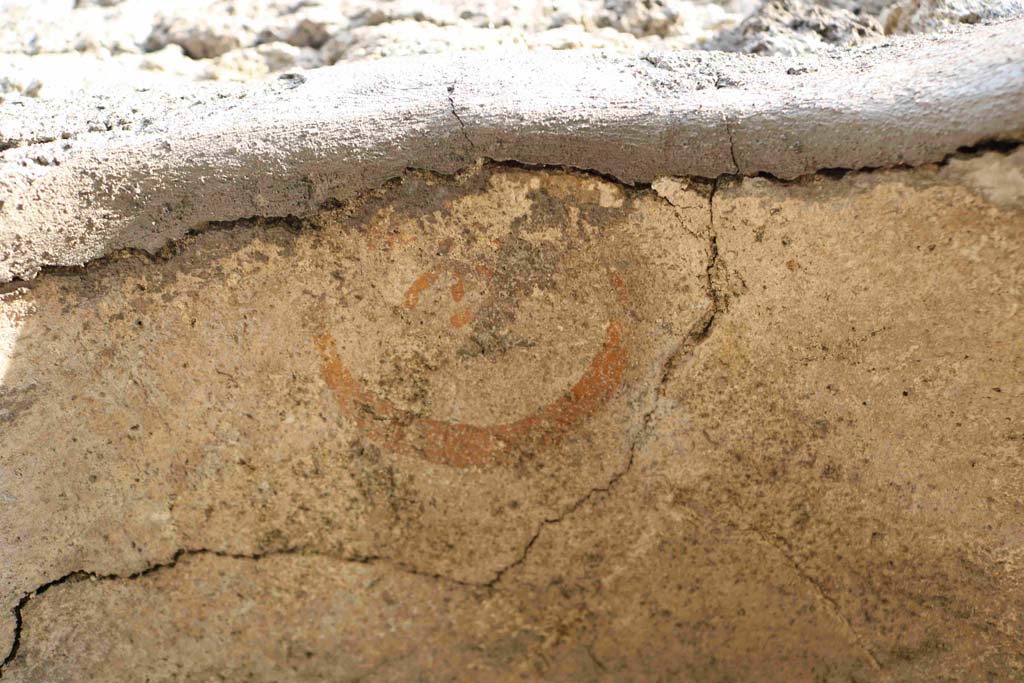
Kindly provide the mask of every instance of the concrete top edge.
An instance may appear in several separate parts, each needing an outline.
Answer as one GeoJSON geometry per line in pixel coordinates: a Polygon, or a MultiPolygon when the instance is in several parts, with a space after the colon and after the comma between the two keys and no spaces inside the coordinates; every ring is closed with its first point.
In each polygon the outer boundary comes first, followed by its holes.
{"type": "Polygon", "coordinates": [[[627,183],[648,183],[661,176],[773,175],[787,180],[824,169],[876,168],[937,162],[966,145],[1024,138],[1024,19],[892,41],[821,58],[763,58],[707,52],[656,53],[640,59],[571,52],[467,53],[350,64],[285,76],[257,86],[197,85],[193,92],[128,91],[86,96],[68,102],[9,100],[0,105],[0,282],[31,278],[43,267],[79,265],[126,246],[152,251],[205,224],[248,217],[310,214],[330,199],[346,199],[414,168],[449,174],[483,159],[570,167],[601,172],[627,183]]]}

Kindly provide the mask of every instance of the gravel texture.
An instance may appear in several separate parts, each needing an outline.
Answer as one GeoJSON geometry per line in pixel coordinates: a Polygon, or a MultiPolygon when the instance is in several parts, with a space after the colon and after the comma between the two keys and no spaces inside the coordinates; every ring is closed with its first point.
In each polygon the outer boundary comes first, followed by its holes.
{"type": "Polygon", "coordinates": [[[198,80],[250,81],[287,71],[314,69],[344,61],[459,51],[591,50],[638,57],[652,51],[699,48],[772,55],[829,53],[846,46],[880,40],[887,34],[931,32],[954,24],[987,22],[1022,14],[1021,0],[994,3],[975,0],[693,0],[536,0],[532,2],[469,0],[336,0],[217,0],[213,2],[128,0],[8,0],[0,2],[0,93],[59,99],[77,91],[99,92],[115,84],[141,87],[188,88],[187,83],[198,80]]]}

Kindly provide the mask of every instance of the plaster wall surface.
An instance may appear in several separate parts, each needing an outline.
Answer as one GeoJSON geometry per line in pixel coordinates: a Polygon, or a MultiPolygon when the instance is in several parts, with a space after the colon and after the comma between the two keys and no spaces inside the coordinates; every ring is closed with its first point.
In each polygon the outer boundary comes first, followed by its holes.
{"type": "Polygon", "coordinates": [[[434,680],[735,680],[904,681],[1014,679],[1024,672],[1024,323],[1024,154],[1019,148],[966,155],[916,168],[808,176],[798,180],[656,178],[650,187],[632,187],[591,174],[504,164],[480,164],[451,178],[416,172],[303,218],[240,220],[183,237],[153,255],[123,249],[80,268],[49,268],[33,281],[8,283],[0,295],[0,652],[11,652],[1,674],[12,681],[122,680],[128,672],[155,680],[409,680],[429,670],[434,680]]]}

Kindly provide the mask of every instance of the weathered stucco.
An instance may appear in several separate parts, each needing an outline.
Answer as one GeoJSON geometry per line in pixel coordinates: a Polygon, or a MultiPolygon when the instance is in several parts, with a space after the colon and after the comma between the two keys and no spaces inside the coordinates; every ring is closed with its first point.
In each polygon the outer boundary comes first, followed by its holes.
{"type": "Polygon", "coordinates": [[[154,256],[122,250],[82,268],[52,269],[31,282],[10,283],[0,296],[0,539],[1,652],[12,649],[2,674],[13,681],[118,680],[128,671],[154,679],[278,680],[485,680],[904,681],[1012,679],[1024,674],[1024,349],[1020,305],[1024,296],[1024,151],[978,153],[912,169],[812,176],[796,181],[726,178],[711,182],[661,177],[645,189],[582,173],[485,163],[452,178],[411,171],[380,189],[300,218],[244,220],[177,240],[154,256]]]}

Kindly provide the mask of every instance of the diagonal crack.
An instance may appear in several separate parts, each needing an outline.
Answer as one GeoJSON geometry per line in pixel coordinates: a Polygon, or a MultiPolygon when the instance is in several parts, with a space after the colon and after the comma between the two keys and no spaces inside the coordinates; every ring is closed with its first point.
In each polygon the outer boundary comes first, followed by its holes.
{"type": "Polygon", "coordinates": [[[556,516],[543,519],[513,561],[496,571],[494,577],[486,583],[486,587],[496,587],[509,571],[525,563],[534,545],[546,529],[565,520],[596,496],[609,493],[632,468],[639,450],[649,437],[657,420],[657,415],[666,391],[666,387],[674,372],[679,359],[691,352],[710,336],[718,313],[724,309],[725,297],[717,288],[715,281],[718,266],[719,254],[714,226],[713,200],[719,184],[717,180],[712,184],[708,199],[709,210],[708,241],[708,260],[705,268],[707,293],[711,301],[710,306],[667,357],[661,368],[658,381],[654,388],[654,398],[652,406],[643,416],[640,427],[630,446],[624,463],[603,485],[592,488],[556,516]]]}
{"type": "Polygon", "coordinates": [[[631,470],[635,461],[635,455],[644,434],[649,428],[652,416],[656,408],[653,408],[644,415],[643,423],[636,437],[631,445],[624,463],[619,469],[614,472],[605,484],[590,489],[582,496],[573,502],[556,516],[542,519],[515,559],[496,571],[494,576],[483,585],[489,588],[494,588],[504,577],[511,570],[523,564],[527,559],[533,546],[546,528],[560,523],[573,514],[596,495],[607,493],[631,470]]]}
{"type": "MultiPolygon", "coordinates": [[[[844,614],[835,600],[829,596],[820,582],[803,569],[789,550],[786,541],[780,537],[771,537],[756,527],[747,527],[750,531],[781,555],[803,581],[813,588],[814,592],[827,609],[844,627],[853,642],[862,652],[876,671],[881,671],[881,665],[868,646],[863,638],[844,614]]],[[[713,307],[715,314],[725,308],[726,302],[724,296],[717,288],[715,281],[719,264],[719,252],[715,227],[714,198],[719,187],[720,179],[716,179],[709,195],[709,259],[706,273],[708,290],[713,300],[713,307]]],[[[715,315],[708,320],[705,336],[709,333],[714,322],[715,315]]]]}
{"type": "MultiPolygon", "coordinates": [[[[784,538],[770,536],[756,527],[749,526],[745,528],[782,556],[802,581],[811,586],[816,595],[826,608],[844,627],[852,641],[863,653],[874,670],[881,671],[881,665],[868,646],[865,640],[841,610],[838,604],[826,591],[820,581],[805,571],[800,565],[789,549],[784,538]]],[[[715,280],[720,266],[717,236],[715,225],[714,198],[722,178],[714,180],[709,195],[708,263],[706,270],[706,284],[707,290],[712,299],[712,312],[706,321],[706,325],[697,338],[698,343],[710,334],[718,313],[724,310],[727,304],[725,296],[718,288],[715,280]]],[[[726,122],[730,135],[730,149],[733,150],[731,129],[726,122]]],[[[667,367],[667,374],[672,371],[667,367]]],[[[734,165],[737,160],[733,157],[734,165]]]]}
{"type": "Polygon", "coordinates": [[[786,540],[780,536],[769,534],[754,526],[744,527],[759,538],[763,543],[771,548],[782,557],[804,583],[812,588],[815,595],[833,617],[842,624],[854,645],[861,650],[874,670],[881,671],[883,667],[868,646],[863,637],[844,614],[836,600],[829,595],[820,581],[807,572],[803,568],[792,553],[786,540]]]}
{"type": "Polygon", "coordinates": [[[476,146],[469,136],[464,122],[458,113],[455,104],[453,95],[454,95],[456,84],[453,83],[447,86],[447,97],[451,113],[459,124],[462,135],[469,146],[470,150],[475,150],[476,146]]]}

